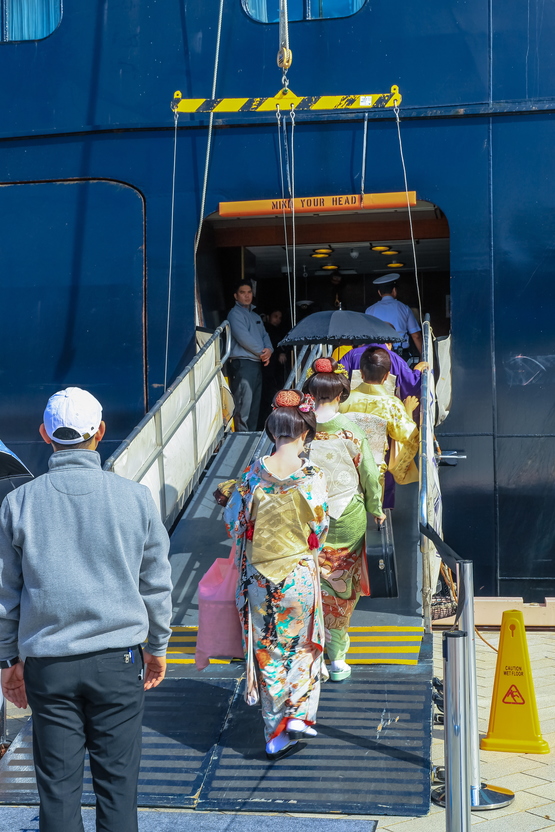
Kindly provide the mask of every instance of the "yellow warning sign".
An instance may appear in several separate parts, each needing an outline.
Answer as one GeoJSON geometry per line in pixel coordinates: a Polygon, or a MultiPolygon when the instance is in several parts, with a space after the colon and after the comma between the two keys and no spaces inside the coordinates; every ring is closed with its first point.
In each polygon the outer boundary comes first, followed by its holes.
{"type": "Polygon", "coordinates": [[[525,701],[515,684],[511,686],[505,695],[502,700],[504,704],[511,704],[524,705],[525,701]]]}
{"type": "Polygon", "coordinates": [[[485,750],[543,754],[550,751],[548,743],[542,737],[539,721],[522,611],[511,610],[503,612],[500,640],[489,725],[487,736],[480,741],[481,748],[485,750]],[[521,706],[517,711],[512,707],[516,705],[521,706]]]}

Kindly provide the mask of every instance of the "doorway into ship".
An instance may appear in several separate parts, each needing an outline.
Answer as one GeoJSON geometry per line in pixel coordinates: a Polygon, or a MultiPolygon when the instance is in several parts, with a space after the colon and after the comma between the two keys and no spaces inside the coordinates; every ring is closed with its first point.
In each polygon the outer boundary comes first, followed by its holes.
{"type": "MultiPolygon", "coordinates": [[[[293,315],[298,320],[314,312],[339,308],[363,312],[379,300],[378,288],[372,281],[386,274],[398,274],[397,298],[414,310],[416,318],[429,314],[436,338],[450,334],[450,270],[448,221],[440,208],[428,202],[418,200],[411,210],[418,271],[418,289],[416,282],[409,218],[406,207],[320,214],[304,214],[296,216],[296,283],[294,295],[291,289],[291,251],[285,251],[283,216],[228,217],[215,212],[205,220],[197,264],[199,291],[206,327],[212,330],[223,321],[234,304],[234,290],[241,279],[249,280],[253,285],[256,311],[266,318],[265,326],[272,339],[279,334],[272,327],[279,326],[282,338],[290,328],[293,315]],[[272,322],[273,313],[280,311],[282,321],[272,322]]],[[[373,541],[370,529],[367,541],[372,596],[360,599],[354,614],[352,626],[405,626],[418,628],[421,624],[421,592],[422,570],[417,517],[418,509],[418,481],[396,488],[395,505],[391,517],[387,559],[381,557],[384,547],[383,540],[373,541]],[[380,569],[391,577],[391,582],[381,580],[380,569]]],[[[267,405],[261,408],[259,429],[270,411],[271,396],[264,397],[264,383],[261,394],[267,405]]],[[[283,371],[283,382],[287,376],[292,356],[289,352],[283,371]]],[[[420,359],[415,349],[414,364],[420,359]]]]}
{"type": "MultiPolygon", "coordinates": [[[[340,307],[362,312],[379,298],[373,279],[388,273],[399,273],[397,298],[419,313],[408,212],[406,208],[321,214],[304,214],[296,216],[296,286],[293,298],[289,278],[282,216],[262,217],[223,217],[217,212],[205,218],[199,249],[197,267],[200,297],[205,326],[212,329],[221,323],[234,303],[233,291],[240,278],[252,281],[258,313],[268,317],[275,309],[282,312],[282,327],[289,330],[294,314],[298,320],[308,313],[340,307]]],[[[414,233],[422,314],[429,313],[435,336],[447,336],[450,330],[449,222],[439,207],[425,201],[418,201],[411,210],[414,233]]],[[[291,251],[289,247],[289,263],[291,267],[291,251]]]]}

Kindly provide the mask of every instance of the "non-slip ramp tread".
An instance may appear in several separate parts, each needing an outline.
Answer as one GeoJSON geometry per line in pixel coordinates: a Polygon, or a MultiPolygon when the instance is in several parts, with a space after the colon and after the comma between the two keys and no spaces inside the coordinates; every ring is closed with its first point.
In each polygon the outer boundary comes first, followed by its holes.
{"type": "Polygon", "coordinates": [[[230,811],[275,811],[362,814],[424,815],[429,811],[430,789],[431,709],[431,686],[428,680],[388,680],[386,674],[380,680],[361,668],[355,670],[351,679],[341,684],[326,683],[322,688],[317,728],[320,735],[291,757],[272,763],[266,762],[261,717],[259,708],[248,708],[239,692],[234,701],[218,749],[209,767],[197,808],[230,811]]]}
{"type": "MultiPolygon", "coordinates": [[[[191,679],[167,679],[161,687],[147,693],[143,726],[143,747],[138,788],[138,805],[145,806],[190,808],[194,806],[238,683],[235,678],[204,680],[191,679]]],[[[31,721],[30,720],[14,741],[0,763],[0,803],[33,804],[38,802],[33,766],[31,721]]],[[[89,805],[95,801],[89,765],[86,760],[82,804],[89,805]]]]}

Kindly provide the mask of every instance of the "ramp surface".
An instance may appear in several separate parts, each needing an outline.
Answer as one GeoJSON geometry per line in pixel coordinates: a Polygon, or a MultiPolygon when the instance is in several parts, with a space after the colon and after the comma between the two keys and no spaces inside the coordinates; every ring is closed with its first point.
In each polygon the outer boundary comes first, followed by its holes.
{"type": "MultiPolygon", "coordinates": [[[[262,832],[331,832],[375,832],[377,825],[376,821],[353,818],[337,818],[329,819],[306,817],[275,816],[256,814],[241,815],[189,812],[139,811],[139,832],[262,832]]],[[[39,821],[37,808],[28,808],[0,807],[0,829],[6,832],[39,832],[39,821]]],[[[84,832],[96,832],[95,809],[85,809],[83,813],[84,832]]]]}
{"type": "MultiPolygon", "coordinates": [[[[429,640],[425,639],[419,665],[382,668],[378,666],[355,667],[351,679],[341,684],[326,683],[322,689],[317,738],[308,743],[301,743],[298,754],[271,764],[265,758],[261,715],[258,707],[247,707],[243,698],[243,663],[211,666],[200,674],[190,667],[178,668],[185,677],[168,679],[163,686],[147,695],[143,735],[143,754],[139,782],[139,805],[227,811],[328,812],[350,814],[389,814],[410,816],[425,815],[429,809],[431,726],[431,697],[429,640]]],[[[32,761],[31,731],[29,722],[0,762],[0,804],[38,804],[32,761]]],[[[83,804],[93,804],[90,772],[86,766],[83,804]]]]}

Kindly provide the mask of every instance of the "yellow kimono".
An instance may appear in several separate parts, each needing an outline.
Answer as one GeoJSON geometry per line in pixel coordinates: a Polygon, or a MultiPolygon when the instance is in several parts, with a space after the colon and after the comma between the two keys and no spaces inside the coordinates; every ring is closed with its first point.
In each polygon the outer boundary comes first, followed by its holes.
{"type": "Polygon", "coordinates": [[[349,397],[340,407],[340,412],[350,417],[366,434],[380,472],[380,479],[383,484],[386,471],[388,467],[385,459],[388,448],[388,437],[399,444],[394,459],[390,460],[389,469],[397,483],[401,483],[413,481],[415,468],[413,459],[418,450],[419,442],[419,431],[415,423],[408,415],[401,401],[396,397],[388,393],[383,385],[363,383],[359,387],[352,391],[349,397]]]}

